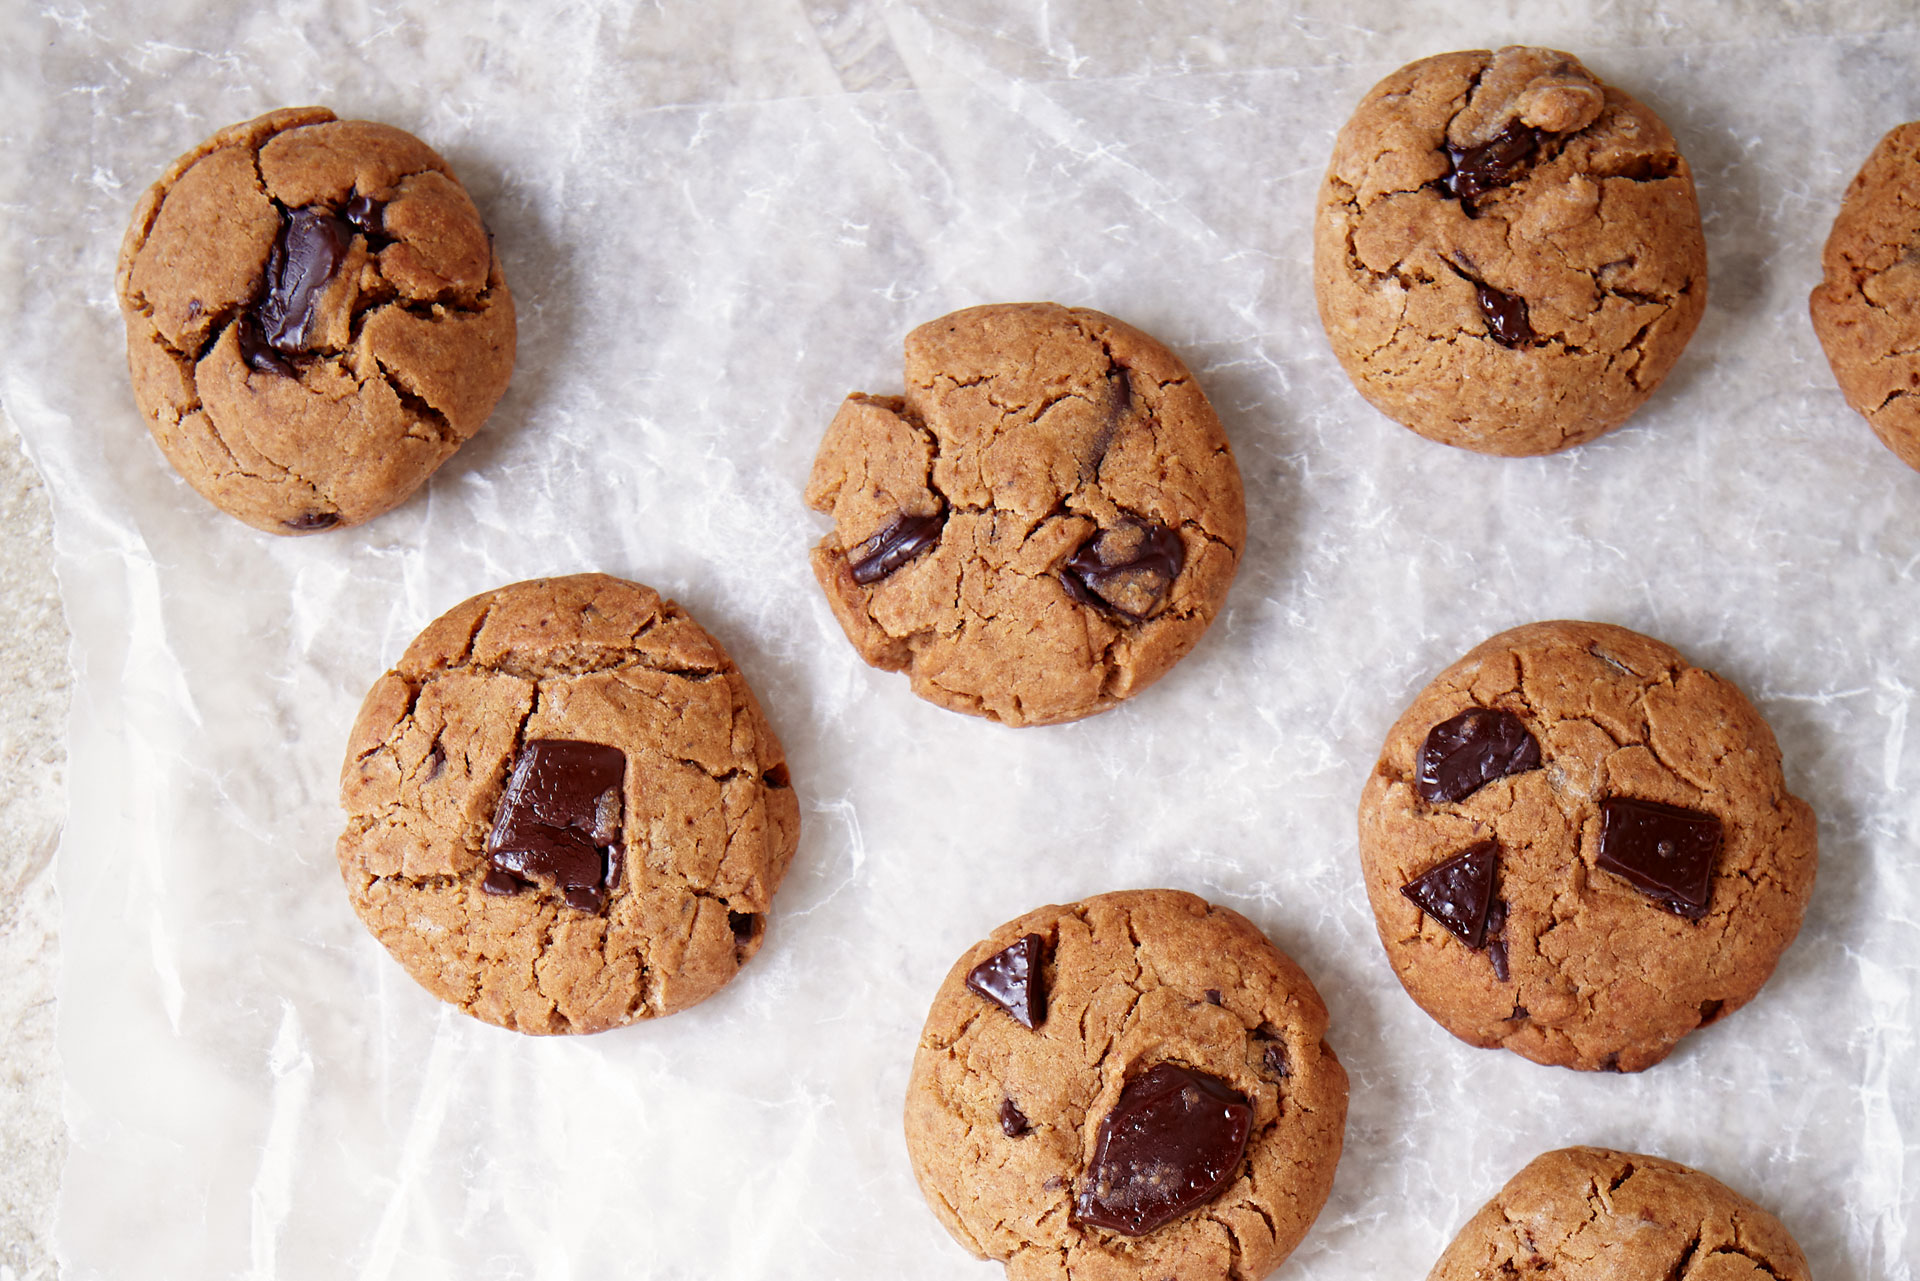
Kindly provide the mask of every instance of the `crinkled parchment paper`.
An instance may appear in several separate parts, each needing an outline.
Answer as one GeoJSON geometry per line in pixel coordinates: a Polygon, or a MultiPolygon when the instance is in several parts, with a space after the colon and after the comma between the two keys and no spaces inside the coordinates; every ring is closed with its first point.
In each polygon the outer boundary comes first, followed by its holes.
{"type": "Polygon", "coordinates": [[[59,1025],[72,1133],[58,1241],[70,1278],[987,1278],[921,1206],[897,1119],[914,1041],[931,992],[957,953],[996,924],[1034,905],[1132,885],[1184,887],[1246,912],[1316,978],[1354,1086],[1346,1152],[1328,1208],[1282,1277],[1419,1277],[1470,1211],[1537,1151],[1577,1141],[1644,1149],[1708,1169],[1781,1214],[1825,1278],[1912,1279],[1920,1252],[1919,735],[1906,732],[1920,682],[1920,484],[1843,405],[1808,326],[1804,302],[1842,187],[1884,129],[1920,115],[1920,30],[1904,2],[1819,5],[1323,0],[1293,6],[1173,0],[248,5],[187,0],[51,0],[0,15],[0,395],[49,480],[76,665],[59,1025]],[[806,830],[760,957],[723,995],[682,1016],[582,1040],[527,1040],[448,1012],[412,984],[353,918],[333,859],[338,761],[360,696],[421,625],[468,594],[522,577],[590,569],[642,579],[681,599],[738,657],[790,752],[806,830]],[[1354,804],[1387,726],[1427,677],[1494,629],[1564,615],[1641,628],[1742,684],[1779,731],[1790,784],[1820,811],[1823,865],[1805,930],[1758,1001],[1639,1077],[1575,1075],[1455,1043],[1405,999],[1379,951],[1356,868],[1354,804]],[[1247,481],[1252,538],[1226,612],[1184,665],[1124,709],[1075,726],[1014,732],[935,709],[856,661],[810,579],[804,551],[823,529],[800,495],[819,434],[847,390],[895,391],[904,331],[960,305],[1037,297],[1102,308],[1162,337],[1191,363],[1223,417],[1247,481]],[[212,510],[167,469],[132,405],[110,275],[134,199],[174,156],[228,121],[307,101],[411,129],[447,155],[495,231],[522,322],[515,382],[486,430],[405,507],[361,529],[294,541],[263,537],[212,510]],[[1697,172],[1712,263],[1708,317],[1669,383],[1625,429],[1559,458],[1499,461],[1428,444],[1379,417],[1345,384],[1313,316],[1308,224],[1334,130],[1378,76],[1425,53],[1519,41],[1567,47],[1665,116],[1697,172]]]}

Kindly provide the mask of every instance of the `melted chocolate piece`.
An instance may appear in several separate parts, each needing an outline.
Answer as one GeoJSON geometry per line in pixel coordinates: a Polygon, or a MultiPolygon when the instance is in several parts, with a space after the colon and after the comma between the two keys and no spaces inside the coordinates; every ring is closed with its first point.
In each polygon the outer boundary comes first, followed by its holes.
{"type": "Polygon", "coordinates": [[[491,894],[514,894],[537,885],[554,891],[576,910],[598,912],[605,907],[606,895],[618,878],[624,754],[616,747],[588,742],[538,739],[528,742],[520,753],[498,807],[486,849],[492,869],[481,888],[491,894]]]}
{"type": "Polygon", "coordinates": [[[1013,1102],[1010,1097],[1003,1101],[998,1114],[999,1122],[1005,1136],[1016,1138],[1023,1136],[1029,1132],[1031,1127],[1028,1119],[1013,1102]]]}
{"type": "Polygon", "coordinates": [[[1402,887],[1402,894],[1471,949],[1479,949],[1485,944],[1499,857],[1498,843],[1490,840],[1474,846],[1438,864],[1402,887]]]}
{"type": "Polygon", "coordinates": [[[1102,1120],[1093,1155],[1074,1206],[1076,1221],[1131,1236],[1143,1235],[1216,1197],[1237,1177],[1250,1131],[1252,1110],[1246,1099],[1216,1077],[1163,1061],[1125,1085],[1112,1111],[1102,1120]]]}
{"type": "Polygon", "coordinates": [[[1708,915],[1714,870],[1722,840],[1721,820],[1710,814],[1650,801],[1615,797],[1602,801],[1602,830],[1596,867],[1622,877],[1666,911],[1695,922],[1708,915]]]}
{"type": "MultiPolygon", "coordinates": [[[[279,236],[268,258],[263,292],[250,311],[264,345],[278,352],[289,354],[305,351],[318,302],[344,261],[352,243],[352,229],[347,222],[320,208],[303,208],[285,214],[279,236]]],[[[247,353],[248,363],[257,369],[268,368],[247,353]]],[[[247,343],[243,328],[242,343],[247,343]]]]}
{"type": "Polygon", "coordinates": [[[966,976],[966,986],[975,993],[1005,1009],[1016,1021],[1030,1030],[1037,1028],[1044,1020],[1046,1012],[1046,993],[1042,971],[1045,949],[1044,939],[1039,934],[1029,934],[973,967],[966,976]]]}
{"type": "Polygon", "coordinates": [[[1449,143],[1445,147],[1450,163],[1450,172],[1443,181],[1451,195],[1468,201],[1487,192],[1509,184],[1521,176],[1530,165],[1545,134],[1516,119],[1510,121],[1487,142],[1471,148],[1459,148],[1449,143]]]}
{"type": "Polygon", "coordinates": [[[237,323],[239,351],[246,364],[256,371],[291,377],[296,372],[292,363],[268,345],[262,337],[257,319],[249,312],[241,316],[237,323]]]}
{"type": "Polygon", "coordinates": [[[293,519],[281,522],[285,528],[299,532],[309,532],[327,529],[337,524],[341,518],[335,512],[307,512],[293,519]]]}
{"type": "Polygon", "coordinates": [[[1417,758],[1415,788],[1421,799],[1431,804],[1457,802],[1499,778],[1532,770],[1542,765],[1539,745],[1516,715],[1502,710],[1474,707],[1431,728],[1417,758]]]}
{"type": "Polygon", "coordinates": [[[1527,304],[1522,297],[1504,292],[1482,282],[1474,281],[1479,306],[1488,328],[1489,335],[1498,343],[1509,348],[1532,344],[1536,336],[1530,325],[1527,304]]]}
{"type": "Polygon", "coordinates": [[[852,576],[856,584],[867,585],[888,576],[939,542],[946,518],[943,512],[925,516],[901,515],[883,530],[864,541],[849,556],[852,576]]]}
{"type": "Polygon", "coordinates": [[[371,240],[378,237],[383,238],[383,216],[385,205],[368,196],[355,194],[346,205],[342,215],[345,221],[365,235],[371,240]]]}
{"type": "Polygon", "coordinates": [[[1066,559],[1059,577],[1070,595],[1077,601],[1140,621],[1150,618],[1161,606],[1185,563],[1185,545],[1177,531],[1151,522],[1134,519],[1095,534],[1066,559]]]}

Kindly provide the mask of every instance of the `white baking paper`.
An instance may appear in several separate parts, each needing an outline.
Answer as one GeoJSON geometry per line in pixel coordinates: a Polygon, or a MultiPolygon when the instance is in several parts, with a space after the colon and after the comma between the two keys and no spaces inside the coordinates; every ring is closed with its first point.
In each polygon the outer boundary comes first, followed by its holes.
{"type": "Polygon", "coordinates": [[[1920,682],[1920,478],[1876,443],[1833,386],[1804,310],[1844,183],[1887,127],[1920,116],[1920,30],[1904,0],[1834,4],[1329,0],[1019,0],[476,4],[52,0],[0,12],[0,395],[48,479],[75,664],[59,1027],[72,1135],[57,1228],[67,1278],[989,1278],[920,1203],[898,1121],[916,1031],[946,967],[989,928],[1036,905],[1122,887],[1179,886],[1246,912],[1317,980],[1353,1087],[1345,1153],[1330,1202],[1283,1278],[1419,1277],[1470,1212],[1538,1151],[1584,1141],[1661,1154],[1707,1169],[1780,1214],[1823,1276],[1911,1281],[1920,1251],[1920,855],[1914,848],[1920,733],[1906,733],[1920,682]],[[417,990],[352,916],[334,862],[336,769],[360,697],[423,624],[469,594],[524,577],[593,569],[643,580],[682,600],[738,658],[789,750],[805,831],[761,956],[720,996],[682,1016],[585,1039],[531,1040],[468,1020],[417,990]],[[1757,1002],[1640,1076],[1578,1075],[1455,1043],[1402,995],[1378,947],[1356,867],[1354,805],[1387,726],[1429,676],[1495,629],[1565,615],[1643,629],[1743,685],[1779,732],[1790,784],[1819,810],[1823,865],[1804,931],[1757,1002]],[[1071,727],[1012,731],[936,709],[857,661],[811,581],[804,554],[824,526],[800,501],[814,447],[845,392],[897,390],[902,334],[958,306],[1041,297],[1103,309],[1163,338],[1192,365],[1224,420],[1247,482],[1251,541],[1225,613],[1181,667],[1125,708],[1071,727]],[[405,507],[363,528],[294,541],[255,534],[200,501],[150,444],[128,390],[111,267],[132,203],[173,157],[225,123],[307,101],[411,129],[449,157],[494,230],[521,317],[515,381],[485,431],[405,507]],[[1695,167],[1712,261],[1708,316],[1668,384],[1625,429],[1559,458],[1492,460],[1426,443],[1369,410],[1333,362],[1312,310],[1308,223],[1334,132],[1373,81],[1414,56],[1513,41],[1566,47],[1663,114],[1695,167]]]}

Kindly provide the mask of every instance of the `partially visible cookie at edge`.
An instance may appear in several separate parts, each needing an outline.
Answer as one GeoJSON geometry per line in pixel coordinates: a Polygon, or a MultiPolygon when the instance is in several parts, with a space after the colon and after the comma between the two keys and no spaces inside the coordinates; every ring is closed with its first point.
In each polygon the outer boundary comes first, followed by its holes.
{"type": "Polygon", "coordinates": [[[1589,1070],[1638,1071],[1662,1060],[1687,1033],[1731,1014],[1754,998],[1799,930],[1818,864],[1816,822],[1810,806],[1787,791],[1772,730],[1735,686],[1656,640],[1607,624],[1557,620],[1521,626],[1486,640],[1433,679],[1392,727],[1359,802],[1359,847],[1366,888],[1389,962],[1411,997],[1449,1032],[1473,1045],[1506,1048],[1537,1062],[1589,1070]]]}
{"type": "Polygon", "coordinates": [[[1880,141],[1848,187],[1823,252],[1824,280],[1812,291],[1809,302],[1813,326],[1848,405],[1865,418],[1881,441],[1909,466],[1920,470],[1920,121],[1891,129],[1880,141]]]}
{"type": "Polygon", "coordinates": [[[1245,542],[1246,516],[1240,477],[1218,419],[1184,364],[1154,339],[1100,312],[1032,302],[970,308],[922,325],[905,339],[905,396],[850,395],[826,432],[806,490],[807,503],[835,521],[810,558],[836,617],[865,661],[883,670],[908,670],[915,694],[945,707],[1019,726],[1069,721],[1111,708],[1154,682],[1193,647],[1221,608],[1245,542]]]}
{"type": "Polygon", "coordinates": [[[800,818],[781,747],[745,680],[723,649],[679,607],[648,588],[603,574],[516,583],[469,599],[431,623],[368,694],[355,722],[341,776],[341,802],[349,817],[336,851],[354,909],[398,962],[432,994],[491,1024],[534,1034],[592,1032],[685,1009],[718,991],[761,948],[773,897],[796,850],[800,818]]]}
{"type": "Polygon", "coordinates": [[[1314,233],[1316,301],[1331,346],[1357,390],[1381,412],[1429,439],[1484,453],[1513,456],[1546,454],[1583,443],[1619,425],[1647,399],[1673,366],[1701,318],[1706,298],[1706,249],[1690,170],[1663,123],[1644,104],[1596,79],[1571,55],[1542,48],[1510,47],[1442,54],[1404,66],[1371,89],[1340,133],[1321,189],[1314,233]]]}
{"type": "Polygon", "coordinates": [[[928,1204],[955,1239],[979,1257],[1002,1261],[1012,1281],[1237,1281],[1265,1276],[1296,1247],[1326,1201],[1343,1142],[1347,1076],[1325,1041],[1328,1012],[1306,975],[1243,916],[1183,892],[1146,890],[1111,893],[1030,912],[994,930],[955,963],[933,1001],[915,1056],[904,1113],[909,1157],[928,1204]]]}
{"type": "Polygon", "coordinates": [[[174,468],[211,503],[250,525],[283,536],[357,525],[399,504],[479,429],[506,388],[515,355],[515,312],[492,241],[473,203],[441,157],[419,140],[384,123],[339,120],[323,107],[278,110],[220,131],[176,160],[139,202],[122,245],[116,279],[136,400],[158,445],[174,468]]]}
{"type": "Polygon", "coordinates": [[[1809,1281],[1810,1272],[1803,1252],[1777,1216],[1698,1170],[1665,1159],[1595,1147],[1575,1147],[1543,1153],[1518,1172],[1457,1234],[1429,1273],[1428,1281],[1464,1281],[1531,1274],[1582,1281],[1809,1281]]]}

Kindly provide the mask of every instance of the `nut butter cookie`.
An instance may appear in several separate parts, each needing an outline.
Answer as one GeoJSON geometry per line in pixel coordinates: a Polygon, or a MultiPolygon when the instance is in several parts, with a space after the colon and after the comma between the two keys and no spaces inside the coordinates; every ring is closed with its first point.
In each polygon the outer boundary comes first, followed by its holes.
{"type": "Polygon", "coordinates": [[[1539,1063],[1635,1072],[1663,1059],[1686,1033],[1730,1014],[1754,997],[1799,929],[1815,876],[1817,845],[1813,811],[1786,790],[1774,735],[1738,689],[1658,642],[1614,625],[1561,621],[1524,625],[1483,642],[1433,680],[1394,725],[1361,797],[1359,824],[1361,864],[1379,932],[1395,973],[1416,1002],[1454,1035],[1474,1045],[1505,1047],[1539,1063]]]}
{"type": "Polygon", "coordinates": [[[122,246],[117,277],[135,395],[155,439],[178,473],[218,507],[257,528],[281,535],[359,524],[399,504],[480,427],[507,386],[515,349],[514,310],[489,235],[468,195],[433,149],[398,129],[366,121],[341,121],[321,107],[278,111],[223,130],[177,160],[139,202],[122,246]]]}
{"type": "Polygon", "coordinates": [[[906,337],[904,397],[849,396],[830,425],[812,470],[806,501],[835,521],[810,558],[835,614],[863,658],[878,669],[909,671],[915,693],[942,706],[1019,726],[1069,721],[1108,709],[1154,682],[1192,648],[1220,608],[1244,545],[1246,522],[1240,476],[1218,420],[1184,364],[1153,339],[1101,313],[1042,303],[975,307],[924,324],[906,337]]]}
{"type": "Polygon", "coordinates": [[[1663,123],[1644,105],[1596,79],[1572,56],[1543,48],[1441,54],[1403,67],[1375,86],[1340,132],[1320,195],[1314,235],[1316,299],[1332,348],[1359,392],[1380,411],[1429,439],[1485,453],[1510,456],[1551,453],[1590,440],[1623,422],[1665,378],[1699,321],[1706,299],[1706,253],[1691,174],[1663,123]]]}
{"type": "Polygon", "coordinates": [[[763,943],[766,915],[796,847],[799,815],[780,745],[730,657],[679,606],[636,583],[592,574],[514,584],[464,601],[427,627],[369,693],[353,729],[340,783],[348,821],[337,852],[354,909],[392,954],[430,993],[489,1023],[528,1033],[588,1033],[688,1008],[726,984],[763,943]]]}
{"type": "Polygon", "coordinates": [[[1346,1074],[1324,1041],[1328,1013],[1306,975],[1242,916],[1182,892],[1150,890],[1103,894],[1078,903],[1040,908],[1000,927],[956,962],[935,998],[913,1062],[905,1118],[909,1156],[927,1202],[954,1238],[978,1256],[1002,1261],[1013,1281],[1200,1281],[1263,1277],[1302,1239],[1327,1197],[1342,1144],[1347,1098],[1346,1074]]]}

